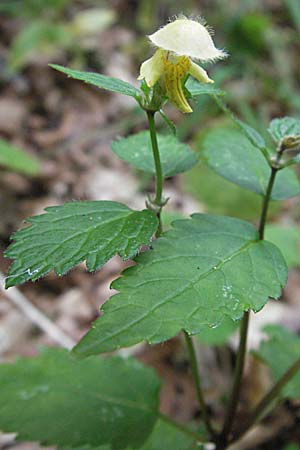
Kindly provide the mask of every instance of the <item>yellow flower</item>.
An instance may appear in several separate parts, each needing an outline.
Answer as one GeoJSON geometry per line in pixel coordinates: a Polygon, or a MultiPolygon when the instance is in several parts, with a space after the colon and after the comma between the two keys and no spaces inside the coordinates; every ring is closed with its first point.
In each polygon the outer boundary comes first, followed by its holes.
{"type": "Polygon", "coordinates": [[[225,58],[227,55],[224,51],[217,49],[208,30],[204,25],[197,21],[188,19],[185,17],[180,17],[149,36],[150,40],[157,49],[153,56],[141,65],[139,79],[144,79],[147,85],[152,88],[160,79],[166,95],[182,112],[188,113],[193,111],[185,97],[183,89],[184,83],[189,74],[199,81],[205,83],[214,83],[208,76],[207,72],[193,61],[194,60],[205,62],[225,58]]]}

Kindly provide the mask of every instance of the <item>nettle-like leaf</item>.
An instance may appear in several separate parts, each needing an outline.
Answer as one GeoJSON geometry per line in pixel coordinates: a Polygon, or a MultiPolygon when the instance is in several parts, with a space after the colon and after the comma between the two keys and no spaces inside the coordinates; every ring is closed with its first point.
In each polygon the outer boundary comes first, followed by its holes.
{"type": "Polygon", "coordinates": [[[300,135],[300,119],[295,118],[291,117],[283,117],[285,118],[280,118],[272,120],[269,126],[268,130],[271,135],[274,139],[277,142],[281,141],[284,137],[294,135],[300,135]]]}
{"type": "Polygon", "coordinates": [[[109,300],[103,307],[103,315],[94,324],[92,329],[75,348],[74,352],[79,356],[86,356],[97,353],[110,351],[119,347],[128,346],[145,340],[151,343],[158,343],[173,337],[182,329],[191,334],[197,334],[209,327],[217,326],[227,316],[233,319],[240,319],[244,311],[251,309],[257,312],[264,306],[269,297],[278,298],[287,278],[287,267],[279,250],[271,243],[264,241],[258,241],[258,233],[251,224],[238,219],[200,214],[194,214],[191,219],[175,221],[172,229],[154,242],[153,250],[143,253],[136,259],[137,265],[124,271],[122,277],[113,282],[112,287],[121,292],[109,300]]]}
{"type": "MultiPolygon", "coordinates": [[[[143,131],[139,133],[113,142],[112,147],[113,152],[117,154],[119,158],[127,162],[136,168],[152,174],[155,174],[155,167],[149,132],[147,131],[143,131]]],[[[198,158],[195,152],[192,151],[188,145],[182,143],[173,135],[158,135],[158,142],[160,155],[164,177],[169,177],[188,170],[194,166],[198,162],[198,158]]]]}
{"type": "Polygon", "coordinates": [[[79,362],[72,359],[66,351],[55,349],[49,349],[36,358],[18,360],[15,364],[5,364],[0,366],[0,388],[1,392],[0,411],[0,429],[5,432],[18,432],[18,439],[25,441],[38,441],[45,445],[57,445],[61,447],[77,447],[87,445],[93,447],[109,444],[113,450],[119,450],[131,447],[135,449],[140,448],[151,432],[157,419],[160,383],[153,370],[144,367],[134,359],[125,360],[118,357],[102,359],[94,358],[79,362]]]}
{"type": "Polygon", "coordinates": [[[70,69],[59,65],[54,64],[50,64],[50,67],[61,72],[74,79],[79,80],[84,82],[109,91],[133,97],[137,99],[141,94],[139,90],[129,83],[119,79],[92,72],[87,72],[70,69]]]}
{"type": "Polygon", "coordinates": [[[300,266],[300,226],[284,226],[273,224],[271,224],[266,226],[265,236],[267,240],[275,244],[281,251],[284,257],[289,268],[294,267],[300,266]]]}
{"type": "Polygon", "coordinates": [[[62,275],[81,262],[86,261],[87,269],[92,272],[98,269],[113,256],[117,254],[124,259],[129,259],[136,255],[141,245],[148,245],[158,225],[156,215],[149,210],[135,211],[120,203],[109,201],[82,201],[78,202],[70,202],[63,205],[46,208],[46,214],[32,217],[26,220],[32,225],[18,231],[12,236],[13,242],[6,251],[5,256],[15,260],[9,270],[6,281],[6,288],[30,280],[36,280],[53,270],[58,275],[62,275]]]}
{"type": "Polygon", "coordinates": [[[40,165],[37,159],[12,145],[8,142],[3,139],[0,139],[0,166],[4,166],[3,167],[13,171],[23,173],[29,175],[37,175],[40,171],[40,165]]]}
{"type": "MultiPolygon", "coordinates": [[[[259,350],[254,353],[261,358],[271,369],[275,379],[278,380],[292,365],[295,361],[300,359],[300,337],[292,334],[286,329],[278,325],[268,325],[264,330],[267,335],[268,339],[262,343],[259,350]]],[[[287,398],[300,398],[300,374],[298,371],[293,378],[289,381],[282,391],[282,395],[287,398]]]]}
{"type": "MultiPolygon", "coordinates": [[[[265,158],[257,147],[253,145],[247,137],[243,133],[238,130],[226,127],[214,129],[207,134],[203,141],[201,155],[205,163],[221,176],[238,185],[246,189],[261,195],[265,195],[271,170],[265,158]]],[[[300,183],[295,173],[289,168],[285,168],[278,173],[272,193],[272,199],[276,200],[280,200],[300,195],[300,183]]]]}
{"type": "Polygon", "coordinates": [[[192,97],[197,97],[205,94],[219,96],[223,96],[226,94],[225,91],[215,87],[213,84],[207,83],[200,83],[197,81],[191,78],[189,78],[186,83],[185,86],[188,91],[192,97]]]}

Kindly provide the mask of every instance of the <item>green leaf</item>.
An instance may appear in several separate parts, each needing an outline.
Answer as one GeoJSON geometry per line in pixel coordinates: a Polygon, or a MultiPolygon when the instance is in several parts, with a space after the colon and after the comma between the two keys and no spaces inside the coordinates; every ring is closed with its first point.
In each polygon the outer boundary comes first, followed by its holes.
{"type": "Polygon", "coordinates": [[[101,359],[97,357],[82,362],[74,361],[65,350],[49,349],[36,358],[19,360],[14,364],[5,364],[0,366],[1,401],[0,406],[0,429],[5,432],[18,432],[18,439],[25,441],[38,441],[45,445],[57,445],[61,447],[94,446],[110,444],[113,450],[125,449],[129,446],[135,449],[140,447],[148,437],[154,426],[159,403],[159,394],[160,382],[152,370],[144,367],[133,359],[125,360],[118,357],[101,359]]]}
{"type": "MultiPolygon", "coordinates": [[[[149,131],[143,131],[139,133],[119,140],[112,143],[112,150],[123,160],[124,160],[136,168],[152,174],[155,174],[155,167],[149,131]]],[[[198,162],[198,158],[195,152],[192,151],[189,146],[180,142],[174,135],[158,135],[158,143],[164,178],[189,170],[198,162]]]]}
{"type": "Polygon", "coordinates": [[[216,88],[213,84],[209,83],[200,83],[197,81],[191,78],[189,78],[186,83],[185,86],[192,97],[196,97],[200,95],[206,94],[218,96],[223,96],[226,94],[223,90],[216,88]]]}
{"type": "Polygon", "coordinates": [[[123,272],[123,276],[113,282],[112,287],[121,292],[113,296],[103,307],[103,316],[95,322],[92,329],[75,348],[75,354],[82,357],[97,353],[110,351],[122,346],[129,346],[145,340],[153,344],[167,340],[183,329],[193,335],[219,324],[226,317],[240,320],[245,310],[252,309],[257,312],[264,306],[269,297],[278,298],[287,278],[287,269],[281,253],[273,244],[265,241],[258,241],[258,233],[251,224],[240,220],[226,217],[195,214],[191,219],[174,221],[173,229],[154,242],[152,251],[145,252],[136,259],[137,265],[123,272]]]}
{"type": "MultiPolygon", "coordinates": [[[[267,335],[268,339],[262,343],[259,350],[254,353],[261,358],[271,369],[276,382],[293,364],[294,362],[300,358],[300,337],[292,334],[284,328],[278,325],[268,325],[264,330],[267,335]]],[[[298,371],[287,385],[283,388],[282,395],[287,398],[300,398],[300,376],[298,371]]]]}
{"type": "Polygon", "coordinates": [[[37,175],[40,171],[40,165],[37,159],[32,156],[28,155],[24,152],[3,139],[0,139],[0,165],[10,170],[22,173],[29,175],[37,175]]]}
{"type": "Polygon", "coordinates": [[[265,233],[265,238],[269,241],[275,244],[281,251],[284,257],[289,268],[294,267],[300,266],[300,227],[294,226],[267,225],[265,233]]]}
{"type": "MultiPolygon", "coordinates": [[[[203,141],[202,152],[202,157],[205,163],[221,176],[238,185],[246,189],[261,195],[265,195],[271,170],[266,160],[259,150],[239,131],[234,129],[222,127],[209,131],[203,141]]],[[[272,194],[272,199],[276,200],[280,200],[292,197],[300,194],[300,183],[294,172],[290,168],[285,168],[278,173],[272,194]]]]}
{"type": "Polygon", "coordinates": [[[197,337],[200,342],[207,345],[214,346],[219,346],[225,344],[228,340],[231,335],[236,331],[238,327],[240,322],[237,320],[233,321],[230,317],[225,317],[219,325],[215,327],[208,327],[200,333],[197,337]]]}
{"type": "Polygon", "coordinates": [[[53,269],[57,275],[62,275],[85,259],[88,271],[94,271],[98,269],[113,256],[117,254],[126,260],[135,256],[142,244],[148,245],[157,227],[157,218],[150,210],[134,211],[119,203],[108,201],[83,201],[81,202],[70,202],[63,205],[46,208],[47,213],[26,219],[32,225],[15,233],[12,237],[14,241],[5,253],[6,257],[17,260],[10,267],[6,282],[6,287],[32,280],[34,281],[48,273],[53,269]]]}
{"type": "Polygon", "coordinates": [[[91,72],[86,72],[74,70],[59,65],[53,64],[49,65],[54,69],[64,73],[70,77],[98,87],[103,89],[122,94],[136,98],[140,97],[140,91],[132,85],[122,80],[104,75],[91,72]]]}
{"type": "Polygon", "coordinates": [[[285,118],[281,118],[272,120],[268,129],[269,132],[276,142],[278,142],[282,140],[285,136],[296,135],[300,135],[300,119],[298,119],[291,117],[283,117],[285,118]]]}
{"type": "Polygon", "coordinates": [[[154,429],[152,433],[140,450],[190,450],[194,440],[185,433],[179,430],[173,425],[165,422],[161,420],[158,420],[155,425],[154,429]]]}

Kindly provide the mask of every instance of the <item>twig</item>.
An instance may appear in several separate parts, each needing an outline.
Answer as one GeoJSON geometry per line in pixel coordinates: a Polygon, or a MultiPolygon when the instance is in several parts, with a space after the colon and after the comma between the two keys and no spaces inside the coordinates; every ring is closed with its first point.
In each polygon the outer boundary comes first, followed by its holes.
{"type": "Polygon", "coordinates": [[[11,287],[6,290],[4,287],[5,283],[5,279],[4,275],[0,271],[0,291],[17,307],[23,312],[30,321],[36,325],[60,345],[65,348],[70,349],[75,345],[75,341],[69,336],[65,333],[42,312],[37,308],[15,287],[11,287]]]}

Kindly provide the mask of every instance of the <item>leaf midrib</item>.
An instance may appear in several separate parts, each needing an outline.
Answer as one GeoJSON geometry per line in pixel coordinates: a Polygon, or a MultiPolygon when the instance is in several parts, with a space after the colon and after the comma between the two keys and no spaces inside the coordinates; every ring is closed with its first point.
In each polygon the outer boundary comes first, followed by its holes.
{"type": "MultiPolygon", "coordinates": [[[[226,264],[234,258],[238,256],[248,248],[253,245],[260,242],[257,240],[253,240],[248,242],[238,250],[230,255],[229,257],[224,260],[219,262],[216,266],[214,266],[206,272],[202,273],[196,280],[190,281],[175,295],[171,294],[166,298],[158,304],[155,305],[152,309],[147,311],[143,316],[128,324],[122,328],[119,328],[118,331],[110,335],[104,339],[98,342],[102,344],[116,337],[128,329],[137,324],[143,320],[170,300],[185,292],[185,290],[189,288],[208,276],[212,273],[220,269],[226,264]]],[[[86,346],[85,348],[94,347],[96,339],[91,345],[86,346]]],[[[151,283],[153,280],[147,280],[147,283],[151,283]]],[[[116,295],[122,295],[121,293],[116,295]]]]}
{"type": "MultiPolygon", "coordinates": [[[[109,224],[113,222],[123,220],[124,218],[128,218],[128,217],[135,212],[131,211],[129,213],[125,214],[122,216],[115,217],[111,219],[104,222],[102,222],[96,225],[95,224],[88,227],[84,230],[81,230],[68,237],[54,247],[52,247],[52,250],[45,256],[43,256],[43,260],[49,257],[59,248],[67,242],[81,235],[89,234],[92,231],[98,229],[98,228],[109,224]]],[[[48,230],[41,233],[37,233],[31,234],[28,237],[29,241],[33,237],[40,237],[49,232],[49,230],[48,230]]],[[[18,252],[18,256],[21,256],[29,250],[27,249],[22,250],[24,251],[18,252]]],[[[30,246],[30,249],[38,248],[42,245],[40,244],[35,246],[30,246]]],[[[20,237],[19,244],[21,239],[23,242],[27,239],[21,238],[20,237]]],[[[9,251],[8,249],[7,256],[9,256],[9,251]]]]}

